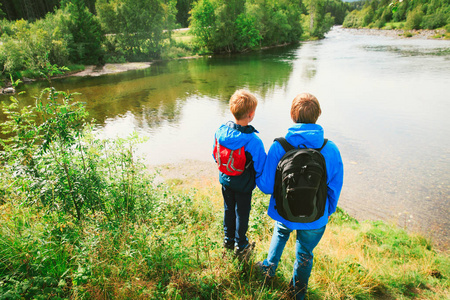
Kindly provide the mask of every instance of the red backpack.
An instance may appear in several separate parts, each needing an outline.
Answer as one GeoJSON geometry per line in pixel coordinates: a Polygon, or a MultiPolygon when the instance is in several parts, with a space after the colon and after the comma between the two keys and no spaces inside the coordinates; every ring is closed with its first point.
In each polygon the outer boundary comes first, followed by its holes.
{"type": "Polygon", "coordinates": [[[217,138],[215,141],[215,146],[213,152],[214,157],[218,166],[220,172],[224,173],[230,176],[236,176],[241,174],[244,172],[246,164],[246,157],[245,153],[244,146],[238,149],[234,150],[229,149],[223,146],[218,143],[217,138]]]}

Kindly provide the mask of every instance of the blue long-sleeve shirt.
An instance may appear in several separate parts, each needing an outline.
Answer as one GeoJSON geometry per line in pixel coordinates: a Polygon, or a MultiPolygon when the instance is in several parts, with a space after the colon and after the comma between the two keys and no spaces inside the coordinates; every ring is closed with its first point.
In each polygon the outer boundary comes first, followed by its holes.
{"type": "MultiPolygon", "coordinates": [[[[329,216],[335,212],[343,183],[343,165],[340,153],[337,147],[332,141],[329,140],[321,152],[325,159],[327,175],[327,201],[325,208],[324,215],[319,219],[310,223],[301,223],[291,222],[281,217],[275,208],[275,199],[272,195],[269,202],[268,215],[273,219],[282,223],[289,228],[293,230],[301,229],[299,230],[317,229],[322,227],[327,224],[329,216]]],[[[290,144],[296,147],[320,148],[323,144],[324,140],[324,135],[323,128],[317,124],[311,124],[297,123],[290,127],[285,137],[290,144]]],[[[279,161],[286,152],[278,142],[274,142],[268,152],[263,172],[260,178],[258,186],[262,192],[268,194],[273,194],[276,169],[279,161]]]]}

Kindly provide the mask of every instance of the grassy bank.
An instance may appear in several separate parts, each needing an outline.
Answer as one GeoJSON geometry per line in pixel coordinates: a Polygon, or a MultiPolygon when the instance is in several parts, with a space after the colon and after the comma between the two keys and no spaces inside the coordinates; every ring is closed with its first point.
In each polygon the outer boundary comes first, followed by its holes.
{"type": "MultiPolygon", "coordinates": [[[[294,239],[290,238],[275,280],[269,283],[260,281],[254,274],[253,264],[266,256],[270,241],[272,222],[265,213],[269,197],[256,190],[254,195],[249,234],[250,239],[256,242],[256,251],[248,262],[240,262],[222,249],[222,202],[219,187],[212,182],[183,183],[172,180],[179,187],[163,184],[151,187],[152,210],[135,219],[108,220],[102,215],[91,215],[81,223],[57,214],[45,214],[12,201],[2,205],[0,216],[0,293],[2,299],[20,299],[25,298],[48,299],[68,298],[77,299],[287,299],[287,285],[291,276],[294,253],[294,239]]],[[[340,209],[332,218],[323,239],[315,251],[314,267],[310,284],[309,299],[449,299],[450,260],[448,256],[436,252],[427,240],[419,236],[408,235],[404,231],[381,222],[369,222],[359,223],[340,209]]]]}

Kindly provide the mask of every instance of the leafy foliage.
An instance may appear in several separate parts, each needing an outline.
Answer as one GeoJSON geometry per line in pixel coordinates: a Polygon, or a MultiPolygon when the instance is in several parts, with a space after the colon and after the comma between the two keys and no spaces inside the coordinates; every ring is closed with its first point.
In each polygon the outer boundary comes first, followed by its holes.
{"type": "Polygon", "coordinates": [[[183,28],[185,28],[189,26],[189,22],[190,12],[191,11],[194,0],[177,0],[176,3],[176,8],[177,12],[176,17],[176,22],[183,28]]]}
{"type": "Polygon", "coordinates": [[[300,1],[287,0],[279,1],[268,1],[256,0],[252,1],[238,0],[233,1],[211,0],[201,0],[195,3],[191,13],[190,26],[192,33],[196,36],[199,47],[203,47],[212,52],[240,52],[263,46],[268,46],[298,41],[303,33],[301,25],[300,18],[303,7],[300,1]]]}
{"type": "Polygon", "coordinates": [[[62,2],[67,12],[67,18],[63,18],[63,25],[67,27],[71,37],[68,47],[69,48],[70,56],[73,61],[89,64],[101,64],[103,59],[103,55],[101,46],[104,39],[100,24],[94,15],[89,10],[86,6],[84,0],[71,0],[71,1],[62,2]]]}
{"type": "Polygon", "coordinates": [[[334,19],[330,13],[325,13],[325,1],[321,0],[306,0],[305,4],[310,15],[304,17],[307,23],[307,28],[309,28],[309,35],[312,37],[323,38],[326,32],[327,33],[334,23],[334,19]]]}
{"type": "Polygon", "coordinates": [[[133,157],[133,145],[140,140],[136,136],[129,139],[110,141],[101,141],[89,134],[92,129],[86,121],[87,113],[81,103],[73,101],[73,95],[47,88],[36,99],[36,106],[19,108],[18,99],[11,97],[11,104],[3,108],[7,120],[1,124],[3,134],[7,136],[0,141],[3,147],[2,153],[3,170],[10,173],[15,180],[10,184],[23,190],[24,204],[35,204],[47,211],[55,211],[73,216],[78,221],[86,218],[86,215],[99,213],[110,219],[132,218],[138,209],[146,209],[142,201],[147,200],[149,196],[146,186],[145,176],[141,176],[143,168],[133,157]]]}
{"type": "Polygon", "coordinates": [[[96,8],[101,24],[105,31],[110,34],[107,44],[108,52],[116,54],[123,55],[131,60],[148,60],[160,57],[163,46],[162,42],[168,36],[175,25],[175,1],[151,0],[115,0],[111,1],[103,0],[99,0],[96,4],[96,8]]]}
{"type": "Polygon", "coordinates": [[[360,2],[363,7],[348,14],[345,19],[343,25],[346,27],[373,27],[382,28],[389,22],[404,22],[405,29],[434,29],[442,27],[450,23],[450,0],[434,0],[430,1],[426,0],[405,0],[401,1],[397,0],[392,1],[388,0],[371,0],[373,1],[360,2]]]}

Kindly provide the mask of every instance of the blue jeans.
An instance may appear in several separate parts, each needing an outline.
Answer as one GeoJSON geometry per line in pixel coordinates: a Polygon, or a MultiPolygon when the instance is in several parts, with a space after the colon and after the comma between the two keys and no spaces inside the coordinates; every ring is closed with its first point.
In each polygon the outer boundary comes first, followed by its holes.
{"type": "MultiPolygon", "coordinates": [[[[303,300],[306,294],[309,279],[313,264],[313,250],[317,245],[323,236],[326,226],[321,227],[323,228],[312,230],[297,230],[296,249],[296,260],[294,264],[293,277],[292,281],[296,295],[296,300],[303,300]]],[[[263,266],[267,268],[268,273],[271,277],[274,276],[286,244],[292,231],[280,222],[275,222],[274,230],[267,258],[263,262],[263,266]]]]}
{"type": "Polygon", "coordinates": [[[222,186],[222,193],[224,200],[224,225],[225,243],[230,244],[234,242],[234,244],[238,249],[242,249],[247,246],[248,242],[246,235],[248,228],[250,209],[251,211],[251,202],[252,192],[246,193],[237,192],[227,187],[222,186]]]}

